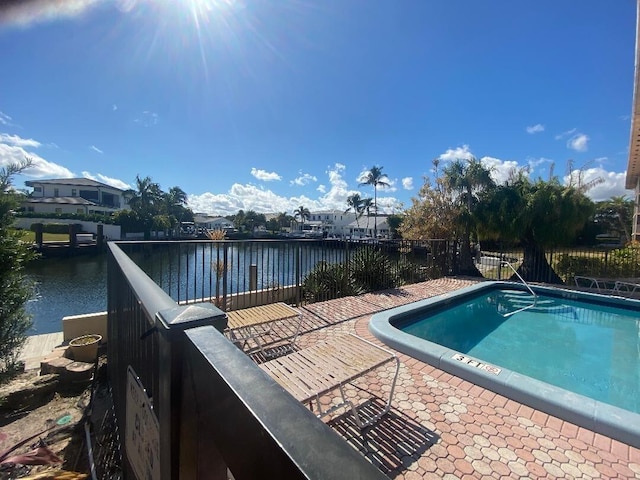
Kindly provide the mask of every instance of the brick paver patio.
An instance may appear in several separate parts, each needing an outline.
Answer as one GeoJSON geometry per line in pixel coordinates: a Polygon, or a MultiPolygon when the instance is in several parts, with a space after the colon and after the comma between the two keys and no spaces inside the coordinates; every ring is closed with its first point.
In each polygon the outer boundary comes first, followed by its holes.
{"type": "MultiPolygon", "coordinates": [[[[401,367],[391,412],[371,428],[360,432],[348,413],[327,419],[334,430],[391,478],[405,480],[432,478],[640,478],[640,450],[531,408],[446,373],[399,352],[401,367]]],[[[468,280],[447,278],[412,285],[390,292],[376,293],[311,305],[301,308],[309,329],[299,337],[298,344],[301,348],[333,335],[352,332],[381,345],[368,331],[368,321],[375,312],[461,288],[474,282],[468,280]]],[[[370,392],[383,396],[389,391],[392,367],[385,371],[373,373],[361,380],[367,384],[349,391],[361,403],[371,398],[370,392]]],[[[375,398],[363,410],[380,408],[382,401],[375,398]]],[[[333,402],[334,398],[324,398],[325,403],[333,402]]]]}

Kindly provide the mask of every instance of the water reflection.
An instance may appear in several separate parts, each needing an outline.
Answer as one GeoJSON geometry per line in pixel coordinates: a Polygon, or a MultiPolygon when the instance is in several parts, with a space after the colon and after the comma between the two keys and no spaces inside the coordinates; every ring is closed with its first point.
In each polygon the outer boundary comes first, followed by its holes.
{"type": "Polygon", "coordinates": [[[62,320],[64,316],[105,311],[107,307],[106,285],[107,281],[107,269],[106,255],[84,255],[66,258],[54,258],[42,259],[31,263],[26,270],[30,279],[36,282],[36,297],[27,303],[27,311],[33,316],[34,326],[27,334],[32,335],[62,331],[62,320]]]}

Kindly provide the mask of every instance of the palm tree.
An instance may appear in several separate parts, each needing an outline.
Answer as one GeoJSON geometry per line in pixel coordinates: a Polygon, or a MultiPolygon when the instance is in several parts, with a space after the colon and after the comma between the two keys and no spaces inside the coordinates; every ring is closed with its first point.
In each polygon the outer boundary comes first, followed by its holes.
{"type": "Polygon", "coordinates": [[[175,186],[170,189],[168,193],[164,193],[163,198],[165,206],[166,212],[169,218],[171,228],[174,229],[180,225],[186,212],[187,194],[179,187],[175,186]]]}
{"type": "MultiPolygon", "coordinates": [[[[369,198],[365,198],[367,199],[363,199],[362,206],[361,205],[362,214],[366,213],[367,217],[367,231],[369,227],[369,220],[372,210],[374,213],[374,219],[375,217],[376,208],[373,199],[369,198]]],[[[374,239],[375,237],[375,231],[374,229],[374,239]]]]}
{"type": "Polygon", "coordinates": [[[386,187],[390,186],[386,176],[382,172],[383,167],[373,166],[371,170],[366,173],[364,179],[360,184],[361,186],[366,185],[372,185],[374,188],[374,237],[378,238],[377,237],[377,190],[378,186],[386,187]]]}
{"type": "Polygon", "coordinates": [[[150,238],[150,232],[153,222],[153,218],[159,211],[159,207],[162,201],[163,196],[159,184],[153,182],[149,176],[142,179],[137,174],[136,179],[136,188],[125,191],[125,195],[129,197],[129,205],[132,210],[137,213],[143,224],[145,240],[150,238]]]}
{"type": "Polygon", "coordinates": [[[348,196],[346,200],[348,207],[345,211],[346,214],[352,209],[356,217],[356,221],[359,229],[359,219],[362,215],[364,211],[362,207],[364,199],[362,199],[358,193],[355,193],[349,196],[348,196]]]}
{"type": "Polygon", "coordinates": [[[306,208],[304,206],[300,205],[293,213],[294,214],[294,218],[297,222],[298,217],[300,217],[302,226],[302,230],[304,229],[304,225],[305,219],[309,219],[311,214],[310,215],[310,211],[306,208]]]}
{"type": "Polygon", "coordinates": [[[479,160],[472,158],[468,160],[455,160],[444,169],[443,174],[444,185],[455,194],[454,202],[456,203],[460,213],[458,218],[461,228],[460,273],[478,276],[482,276],[473,262],[470,243],[472,230],[475,224],[474,215],[475,207],[478,202],[478,194],[483,191],[494,186],[489,170],[483,166],[479,160]]]}

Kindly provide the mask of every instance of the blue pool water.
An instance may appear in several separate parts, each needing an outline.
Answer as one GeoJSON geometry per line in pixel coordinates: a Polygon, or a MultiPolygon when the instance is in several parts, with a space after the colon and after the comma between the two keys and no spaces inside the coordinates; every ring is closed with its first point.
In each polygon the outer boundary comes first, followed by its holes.
{"type": "Polygon", "coordinates": [[[443,346],[490,364],[496,365],[587,397],[640,414],[640,313],[636,310],[615,306],[540,294],[533,306],[533,297],[528,291],[492,289],[447,305],[438,306],[417,316],[399,319],[393,325],[404,332],[443,346]]]}
{"type": "Polygon", "coordinates": [[[451,292],[374,314],[368,325],[373,335],[390,347],[457,377],[543,412],[640,449],[640,300],[614,296],[608,296],[553,287],[532,286],[538,297],[533,307],[531,293],[520,283],[495,281],[483,282],[451,292]]]}

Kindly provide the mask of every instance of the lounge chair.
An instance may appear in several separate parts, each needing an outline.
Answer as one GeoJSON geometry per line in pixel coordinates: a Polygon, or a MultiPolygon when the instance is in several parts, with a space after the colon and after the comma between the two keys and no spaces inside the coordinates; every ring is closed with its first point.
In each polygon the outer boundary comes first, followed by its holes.
{"type": "Polygon", "coordinates": [[[225,332],[229,338],[244,350],[252,339],[260,351],[266,356],[270,356],[271,351],[264,348],[270,345],[278,345],[293,350],[301,327],[302,316],[300,312],[287,304],[281,302],[226,312],[228,324],[225,332]]]}
{"type": "Polygon", "coordinates": [[[575,283],[577,287],[591,289],[595,290],[600,293],[617,294],[627,296],[633,296],[636,294],[640,293],[640,279],[634,278],[608,278],[581,276],[575,276],[575,283]]]}
{"type": "Polygon", "coordinates": [[[288,355],[258,365],[300,402],[307,404],[314,411],[313,402],[317,405],[317,416],[321,418],[340,408],[350,407],[357,425],[361,429],[374,423],[389,411],[399,370],[399,360],[395,354],[355,335],[350,334],[335,337],[288,355]],[[345,395],[344,386],[353,382],[360,377],[390,362],[395,362],[396,366],[387,402],[382,412],[365,420],[361,418],[357,408],[345,395]],[[321,409],[320,396],[339,389],[343,401],[325,410],[321,409]]]}
{"type": "Polygon", "coordinates": [[[606,278],[586,276],[582,276],[576,275],[574,279],[576,287],[581,288],[592,289],[602,293],[610,292],[615,290],[616,282],[617,280],[613,278],[606,278]]]}

